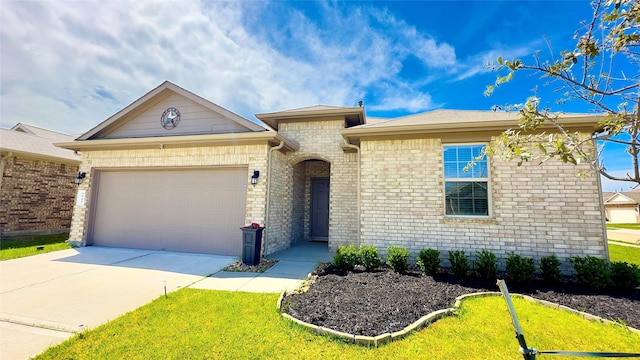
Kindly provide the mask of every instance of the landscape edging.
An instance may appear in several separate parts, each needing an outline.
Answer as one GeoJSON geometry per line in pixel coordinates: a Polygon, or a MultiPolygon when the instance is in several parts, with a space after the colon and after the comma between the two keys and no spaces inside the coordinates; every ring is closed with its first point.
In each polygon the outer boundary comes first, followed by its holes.
{"type": "MultiPolygon", "coordinates": [[[[384,333],[374,337],[369,336],[355,335],[338,331],[308,323],[294,317],[287,313],[281,312],[282,316],[320,335],[327,335],[360,345],[377,347],[393,341],[399,340],[405,337],[414,331],[420,330],[427,325],[446,316],[453,314],[461,305],[464,299],[474,297],[501,296],[501,292],[479,292],[462,295],[456,298],[453,308],[434,311],[422,317],[418,320],[399,331],[391,333],[384,333]]],[[[614,321],[609,320],[587,313],[572,309],[562,305],[547,301],[536,299],[530,296],[515,293],[510,295],[522,298],[528,301],[534,302],[547,307],[568,311],[579,315],[586,320],[592,321],[594,320],[627,328],[630,331],[640,335],[640,330],[634,328],[614,321]]],[[[286,295],[286,291],[282,291],[277,303],[277,308],[282,311],[282,303],[286,295]]]]}

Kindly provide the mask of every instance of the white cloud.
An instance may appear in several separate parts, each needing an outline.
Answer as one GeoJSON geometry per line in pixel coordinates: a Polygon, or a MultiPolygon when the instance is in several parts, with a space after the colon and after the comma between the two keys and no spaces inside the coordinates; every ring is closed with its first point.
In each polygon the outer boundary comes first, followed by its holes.
{"type": "Polygon", "coordinates": [[[425,84],[450,75],[442,68],[459,69],[453,46],[437,41],[384,10],[359,4],[317,3],[318,19],[285,4],[256,2],[200,2],[196,1],[164,2],[104,2],[4,1],[0,3],[1,64],[0,123],[4,127],[23,122],[67,132],[85,132],[165,80],[169,80],[250,119],[255,113],[320,104],[355,106],[357,100],[366,99],[371,109],[382,110],[424,111],[434,107],[430,94],[424,90],[425,84]],[[420,59],[427,71],[415,79],[399,78],[403,63],[410,55],[420,59]]]}

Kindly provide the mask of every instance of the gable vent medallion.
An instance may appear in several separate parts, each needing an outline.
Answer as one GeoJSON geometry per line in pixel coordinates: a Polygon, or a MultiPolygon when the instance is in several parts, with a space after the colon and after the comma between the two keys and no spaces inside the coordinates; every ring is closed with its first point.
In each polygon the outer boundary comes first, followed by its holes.
{"type": "Polygon", "coordinates": [[[177,126],[178,123],[180,119],[180,113],[178,109],[173,107],[170,107],[163,112],[160,120],[162,127],[168,130],[172,129],[177,126]]]}

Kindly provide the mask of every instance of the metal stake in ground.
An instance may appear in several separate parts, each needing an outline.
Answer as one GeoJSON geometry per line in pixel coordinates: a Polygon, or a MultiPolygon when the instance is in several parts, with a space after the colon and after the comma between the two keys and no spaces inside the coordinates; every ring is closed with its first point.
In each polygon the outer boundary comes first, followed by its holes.
{"type": "Polygon", "coordinates": [[[594,357],[611,358],[625,358],[640,357],[640,353],[626,353],[604,352],[583,352],[561,351],[539,351],[533,348],[529,348],[527,345],[518,319],[506,284],[504,280],[498,280],[497,284],[507,304],[508,308],[520,347],[520,350],[523,354],[524,360],[535,360],[537,354],[555,355],[564,356],[594,357]]]}

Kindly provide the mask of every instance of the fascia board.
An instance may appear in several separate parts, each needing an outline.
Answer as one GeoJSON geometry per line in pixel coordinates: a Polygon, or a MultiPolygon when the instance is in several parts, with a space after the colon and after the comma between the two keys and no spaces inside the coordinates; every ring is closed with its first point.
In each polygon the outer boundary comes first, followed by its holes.
{"type": "Polygon", "coordinates": [[[224,134],[214,134],[144,138],[107,139],[89,140],[78,140],[71,142],[65,142],[53,144],[59,147],[69,149],[82,151],[103,150],[130,149],[151,148],[159,146],[161,144],[165,147],[187,147],[210,146],[235,145],[254,143],[258,142],[281,141],[285,142],[285,148],[289,151],[295,151],[300,147],[296,142],[286,139],[281,135],[274,132],[265,132],[255,132],[224,134]]]}

